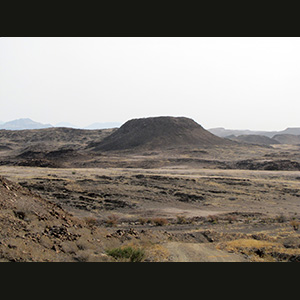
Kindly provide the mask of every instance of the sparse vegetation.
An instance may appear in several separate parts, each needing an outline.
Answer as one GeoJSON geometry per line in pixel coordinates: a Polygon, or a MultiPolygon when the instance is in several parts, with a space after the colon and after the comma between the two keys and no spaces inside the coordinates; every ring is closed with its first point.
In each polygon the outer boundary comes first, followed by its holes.
{"type": "Polygon", "coordinates": [[[96,225],[97,223],[97,219],[94,217],[87,217],[84,219],[86,223],[89,227],[92,227],[96,225]]]}
{"type": "Polygon", "coordinates": [[[143,259],[145,255],[145,251],[144,250],[139,248],[137,249],[136,249],[132,247],[120,247],[118,248],[114,248],[106,251],[107,254],[115,258],[116,260],[121,261],[137,262],[141,262],[143,259]]]}
{"type": "Polygon", "coordinates": [[[138,222],[142,225],[146,224],[148,220],[146,218],[140,217],[138,220],[138,222]]]}
{"type": "Polygon", "coordinates": [[[217,224],[219,220],[218,216],[214,215],[210,215],[207,217],[207,221],[213,224],[217,224]]]}
{"type": "Polygon", "coordinates": [[[176,218],[177,219],[176,222],[178,224],[187,224],[188,222],[186,218],[187,217],[185,217],[181,215],[177,215],[176,218]]]}
{"type": "MultiPolygon", "coordinates": [[[[227,215],[227,219],[229,223],[229,224],[233,224],[232,223],[237,221],[237,216],[229,215],[228,217],[227,215]]],[[[249,223],[249,222],[248,218],[246,221],[249,223]]]]}
{"type": "Polygon", "coordinates": [[[300,222],[299,221],[293,220],[290,222],[290,224],[293,228],[296,232],[299,228],[300,224],[300,222]]]}
{"type": "Polygon", "coordinates": [[[168,224],[168,220],[164,218],[156,217],[158,218],[153,218],[152,221],[156,226],[163,226],[168,224]]]}
{"type": "Polygon", "coordinates": [[[282,214],[284,213],[280,213],[280,214],[276,216],[275,220],[279,223],[283,223],[287,221],[287,218],[282,214]]]}
{"type": "MultiPolygon", "coordinates": [[[[72,165],[71,156],[62,163],[69,164],[67,168],[45,168],[0,166],[1,173],[5,174],[10,179],[31,190],[26,197],[33,197],[33,193],[67,211],[58,211],[60,216],[53,210],[41,211],[39,202],[21,201],[22,195],[8,183],[0,186],[3,195],[10,193],[5,204],[13,207],[11,211],[6,208],[0,211],[7,214],[6,218],[0,218],[2,236],[15,230],[17,238],[6,239],[0,246],[0,251],[8,251],[20,255],[19,249],[26,250],[27,254],[20,254],[30,261],[34,249],[39,257],[53,257],[58,260],[85,261],[139,261],[138,249],[146,251],[141,261],[175,261],[179,257],[188,260],[193,249],[193,244],[208,244],[208,256],[211,248],[216,247],[221,243],[242,239],[249,240],[234,244],[229,244],[225,250],[239,255],[238,259],[265,261],[300,261],[299,218],[296,212],[300,193],[298,173],[294,172],[243,170],[229,170],[231,160],[245,159],[248,155],[258,157],[273,149],[249,149],[244,153],[237,153],[231,149],[218,148],[222,156],[222,164],[215,160],[220,154],[214,149],[209,149],[205,155],[187,150],[183,153],[179,153],[178,149],[171,149],[169,153],[145,150],[145,154],[119,153],[115,152],[111,158],[109,152],[90,157],[91,167],[85,168],[85,160],[72,165]],[[67,212],[71,213],[82,222],[71,225],[67,212]],[[45,222],[40,230],[28,231],[40,222],[45,222]],[[23,241],[29,240],[30,250],[24,249],[23,241]],[[128,246],[136,251],[136,255],[129,254],[128,246]],[[171,242],[178,243],[174,249],[167,246],[171,242]],[[12,226],[8,227],[5,219],[10,217],[12,226]],[[112,249],[111,256],[104,249],[112,249]],[[225,169],[212,169],[219,166],[225,169]],[[38,248],[39,243],[43,248],[38,248]]],[[[227,260],[226,252],[222,253],[216,260],[227,260]]]]}
{"type": "Polygon", "coordinates": [[[114,227],[117,226],[119,218],[117,215],[113,214],[111,215],[109,215],[105,220],[105,222],[106,226],[110,227],[114,227]]]}

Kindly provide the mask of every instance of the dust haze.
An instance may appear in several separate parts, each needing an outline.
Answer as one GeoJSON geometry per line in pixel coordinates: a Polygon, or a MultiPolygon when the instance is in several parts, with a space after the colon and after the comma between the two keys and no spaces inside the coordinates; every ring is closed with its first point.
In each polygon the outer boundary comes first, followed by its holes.
{"type": "Polygon", "coordinates": [[[80,127],[97,122],[118,122],[122,124],[132,118],[156,116],[181,116],[190,117],[207,129],[217,127],[232,129],[273,130],[283,130],[288,127],[298,127],[298,113],[300,109],[298,88],[300,64],[300,38],[160,38],[1,38],[0,43],[0,80],[1,78],[0,101],[5,106],[0,115],[0,120],[5,122],[21,118],[28,118],[43,123],[56,124],[62,122],[69,122],[80,127]]]}

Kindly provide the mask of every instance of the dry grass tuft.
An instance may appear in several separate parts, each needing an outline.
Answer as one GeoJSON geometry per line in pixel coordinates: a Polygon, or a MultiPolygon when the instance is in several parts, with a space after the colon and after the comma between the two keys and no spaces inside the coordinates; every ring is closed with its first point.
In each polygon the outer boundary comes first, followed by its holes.
{"type": "Polygon", "coordinates": [[[110,227],[114,227],[117,226],[119,218],[117,215],[113,214],[111,215],[110,215],[106,218],[105,222],[106,226],[110,227]]]}
{"type": "Polygon", "coordinates": [[[290,224],[293,228],[296,232],[299,228],[300,224],[300,222],[299,221],[293,220],[290,222],[290,224]]]}
{"type": "Polygon", "coordinates": [[[97,219],[93,217],[86,217],[84,220],[86,224],[90,227],[93,227],[97,225],[97,219]]]}
{"type": "Polygon", "coordinates": [[[255,261],[270,262],[280,260],[278,261],[283,261],[287,260],[292,256],[300,256],[300,249],[289,249],[285,248],[282,244],[275,242],[263,240],[258,240],[250,238],[251,239],[239,239],[231,241],[223,242],[218,245],[218,248],[221,249],[226,250],[230,252],[241,253],[247,255],[251,261],[255,261]]]}
{"type": "Polygon", "coordinates": [[[164,218],[156,217],[158,218],[153,218],[152,221],[156,226],[163,226],[168,224],[168,220],[164,218]]]}

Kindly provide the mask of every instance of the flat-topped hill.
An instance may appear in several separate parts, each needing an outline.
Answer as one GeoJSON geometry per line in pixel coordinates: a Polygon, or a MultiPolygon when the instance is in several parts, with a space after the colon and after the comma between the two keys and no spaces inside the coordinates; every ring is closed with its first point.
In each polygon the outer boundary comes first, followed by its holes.
{"type": "Polygon", "coordinates": [[[138,149],[164,149],[178,147],[185,147],[206,146],[231,144],[232,142],[216,136],[206,130],[192,119],[184,117],[151,117],[149,118],[133,119],[128,121],[113,133],[98,143],[94,143],[93,146],[94,150],[106,151],[113,150],[138,149]]]}

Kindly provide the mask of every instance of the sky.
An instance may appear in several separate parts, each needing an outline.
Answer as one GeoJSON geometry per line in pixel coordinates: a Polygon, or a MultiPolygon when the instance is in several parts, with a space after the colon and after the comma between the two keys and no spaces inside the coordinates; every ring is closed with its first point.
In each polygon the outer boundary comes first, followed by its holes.
{"type": "Polygon", "coordinates": [[[0,121],[6,122],[17,118],[30,118],[36,122],[55,124],[61,122],[69,122],[78,126],[85,126],[97,122],[118,122],[123,123],[130,119],[154,116],[185,116],[193,119],[205,128],[223,127],[229,129],[274,130],[282,130],[288,127],[300,127],[300,38],[280,38],[222,37],[216,38],[186,37],[160,37],[62,38],[0,38],[0,121]]]}

